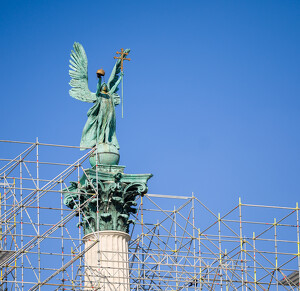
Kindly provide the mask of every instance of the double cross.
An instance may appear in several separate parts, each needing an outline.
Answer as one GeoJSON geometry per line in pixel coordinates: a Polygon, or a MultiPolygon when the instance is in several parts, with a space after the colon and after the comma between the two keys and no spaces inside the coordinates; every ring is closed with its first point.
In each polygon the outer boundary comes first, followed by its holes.
{"type": "Polygon", "coordinates": [[[121,48],[121,52],[116,51],[118,52],[115,53],[121,55],[118,57],[115,56],[114,59],[120,59],[121,61],[121,70],[123,73],[123,61],[126,60],[130,61],[131,60],[130,58],[126,58],[126,57],[128,54],[129,53],[125,53],[123,48],[121,48]]]}

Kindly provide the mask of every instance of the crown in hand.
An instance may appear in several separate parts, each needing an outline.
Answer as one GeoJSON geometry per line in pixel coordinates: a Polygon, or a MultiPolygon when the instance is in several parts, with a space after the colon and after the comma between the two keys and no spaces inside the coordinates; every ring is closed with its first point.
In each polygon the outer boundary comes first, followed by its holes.
{"type": "Polygon", "coordinates": [[[103,69],[99,69],[99,71],[98,69],[96,73],[98,78],[100,78],[105,75],[105,71],[103,69]]]}

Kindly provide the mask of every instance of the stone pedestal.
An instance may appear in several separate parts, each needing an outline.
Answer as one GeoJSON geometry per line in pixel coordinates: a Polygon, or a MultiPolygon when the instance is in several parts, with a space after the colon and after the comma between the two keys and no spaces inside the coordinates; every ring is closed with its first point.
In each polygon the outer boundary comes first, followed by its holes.
{"type": "Polygon", "coordinates": [[[109,231],[98,231],[84,236],[85,248],[87,248],[97,240],[100,241],[85,253],[85,286],[84,290],[126,291],[130,291],[129,274],[128,247],[128,242],[130,239],[130,234],[120,231],[107,230],[109,231]]]}

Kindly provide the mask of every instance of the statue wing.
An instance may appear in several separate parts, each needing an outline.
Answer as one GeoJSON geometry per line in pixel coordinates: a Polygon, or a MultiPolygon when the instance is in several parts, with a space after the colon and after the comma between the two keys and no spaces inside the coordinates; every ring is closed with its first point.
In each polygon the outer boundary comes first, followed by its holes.
{"type": "MultiPolygon", "coordinates": [[[[114,86],[117,81],[119,77],[120,76],[118,76],[121,71],[121,61],[122,60],[118,59],[112,71],[109,79],[107,83],[108,89],[108,91],[114,86]]],[[[124,53],[129,53],[130,51],[130,49],[126,49],[125,51],[124,49],[124,53]]],[[[116,92],[118,91],[118,87],[115,91],[116,92]]]]}
{"type": "Polygon", "coordinates": [[[70,56],[71,58],[69,67],[72,69],[68,71],[71,78],[70,84],[72,88],[69,92],[70,96],[77,99],[82,101],[91,103],[96,101],[96,94],[91,92],[88,87],[88,64],[87,57],[85,51],[83,47],[79,42],[75,42],[73,46],[74,52],[72,49],[70,56]]]}

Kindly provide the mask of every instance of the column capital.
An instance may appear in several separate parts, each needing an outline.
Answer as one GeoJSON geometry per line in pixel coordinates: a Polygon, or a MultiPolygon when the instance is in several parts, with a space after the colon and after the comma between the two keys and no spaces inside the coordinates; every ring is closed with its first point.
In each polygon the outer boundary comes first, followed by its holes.
{"type": "Polygon", "coordinates": [[[78,215],[80,214],[82,219],[80,225],[82,225],[85,235],[97,231],[113,230],[118,231],[129,232],[129,225],[135,222],[129,218],[131,213],[135,214],[137,212],[136,207],[136,201],[137,196],[143,196],[148,191],[147,182],[152,176],[152,174],[124,174],[124,166],[118,166],[100,165],[98,168],[86,169],[79,182],[71,182],[71,186],[64,190],[64,204],[72,209],[78,209],[78,215]]]}

